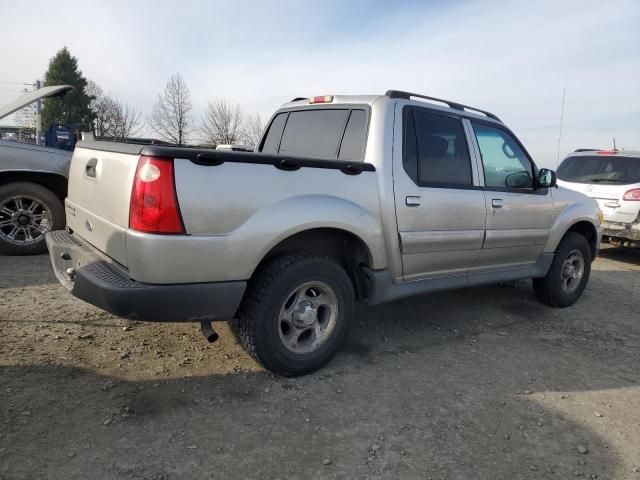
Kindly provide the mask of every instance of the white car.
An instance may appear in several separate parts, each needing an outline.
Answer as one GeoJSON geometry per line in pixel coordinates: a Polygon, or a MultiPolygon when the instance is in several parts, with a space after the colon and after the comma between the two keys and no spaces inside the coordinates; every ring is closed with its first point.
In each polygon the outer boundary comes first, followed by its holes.
{"type": "Polygon", "coordinates": [[[612,150],[608,151],[596,150],[577,150],[564,159],[557,170],[558,184],[562,186],[585,194],[596,199],[604,215],[603,234],[615,241],[634,246],[640,245],[640,152],[612,150]]]}

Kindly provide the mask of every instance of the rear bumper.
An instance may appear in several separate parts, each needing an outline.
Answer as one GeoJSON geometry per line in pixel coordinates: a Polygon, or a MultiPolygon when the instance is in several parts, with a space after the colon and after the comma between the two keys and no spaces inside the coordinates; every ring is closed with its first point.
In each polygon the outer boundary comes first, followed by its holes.
{"type": "Polygon", "coordinates": [[[633,240],[640,241],[640,222],[629,223],[605,222],[602,223],[603,235],[605,236],[623,238],[633,240]]]}
{"type": "Polygon", "coordinates": [[[129,278],[125,270],[100,254],[92,247],[77,237],[63,231],[55,231],[47,234],[46,241],[54,271],[58,279],[73,295],[82,300],[120,317],[141,321],[164,322],[215,320],[226,320],[234,317],[246,288],[246,281],[240,281],[181,284],[150,284],[138,282],[129,278]]]}

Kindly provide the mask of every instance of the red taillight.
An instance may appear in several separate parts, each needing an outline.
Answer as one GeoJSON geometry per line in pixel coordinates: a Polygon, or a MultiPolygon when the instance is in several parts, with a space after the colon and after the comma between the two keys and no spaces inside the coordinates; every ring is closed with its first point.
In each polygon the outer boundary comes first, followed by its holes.
{"type": "Polygon", "coordinates": [[[325,103],[329,103],[333,102],[334,97],[331,95],[327,95],[323,96],[316,96],[309,98],[309,103],[312,104],[325,103]]]}
{"type": "Polygon", "coordinates": [[[625,192],[623,196],[623,200],[632,201],[640,201],[640,188],[635,188],[637,189],[632,189],[625,192]]]}
{"type": "Polygon", "coordinates": [[[134,180],[131,198],[130,213],[130,228],[138,231],[150,233],[173,234],[185,233],[177,200],[174,177],[173,159],[140,156],[134,180]]]}
{"type": "Polygon", "coordinates": [[[611,150],[609,151],[597,151],[596,154],[599,155],[615,155],[618,153],[617,150],[611,150]]]}

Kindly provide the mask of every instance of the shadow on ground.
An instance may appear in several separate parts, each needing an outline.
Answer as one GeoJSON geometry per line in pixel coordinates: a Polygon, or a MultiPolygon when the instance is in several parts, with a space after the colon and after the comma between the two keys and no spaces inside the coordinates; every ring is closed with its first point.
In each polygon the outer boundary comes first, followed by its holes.
{"type": "Polygon", "coordinates": [[[225,325],[220,346],[205,345],[194,325],[139,325],[124,333],[120,323],[96,310],[81,310],[73,301],[41,315],[16,310],[14,319],[0,323],[0,381],[0,478],[5,479],[84,479],[88,477],[115,479],[255,478],[514,479],[545,478],[640,479],[640,327],[637,320],[638,272],[615,270],[618,266],[600,260],[585,295],[573,308],[559,310],[543,307],[533,298],[528,281],[511,287],[493,286],[417,297],[374,308],[359,306],[352,330],[339,356],[320,373],[297,379],[279,379],[255,367],[238,346],[225,325]],[[242,367],[234,374],[228,366],[235,360],[242,367]],[[162,369],[156,369],[158,351],[162,352],[162,369]],[[190,351],[190,362],[177,361],[190,351]]]}
{"type": "Polygon", "coordinates": [[[0,289],[5,288],[17,288],[33,286],[54,285],[58,283],[51,266],[48,254],[28,256],[8,256],[0,255],[0,289]]]}
{"type": "Polygon", "coordinates": [[[640,266],[640,248],[614,247],[608,247],[600,251],[601,257],[607,259],[622,262],[636,266],[640,266]]]}
{"type": "Polygon", "coordinates": [[[338,359],[320,373],[296,380],[275,378],[266,373],[214,374],[191,378],[128,380],[104,376],[88,369],[57,366],[16,365],[0,369],[2,403],[0,469],[1,478],[130,478],[134,479],[229,478],[383,478],[484,479],[553,478],[631,478],[633,465],[628,456],[639,449],[624,443],[639,439],[637,429],[616,445],[620,419],[638,423],[638,352],[608,333],[591,330],[578,318],[563,318],[557,311],[538,308],[522,286],[514,289],[496,287],[436,295],[396,303],[377,309],[359,308],[356,326],[338,359]],[[490,306],[479,299],[496,296],[502,300],[490,306]]]}

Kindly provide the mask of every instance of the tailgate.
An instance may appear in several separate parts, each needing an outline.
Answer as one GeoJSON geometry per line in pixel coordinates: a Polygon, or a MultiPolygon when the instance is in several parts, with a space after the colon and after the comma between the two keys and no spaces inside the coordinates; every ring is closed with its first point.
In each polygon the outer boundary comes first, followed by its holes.
{"type": "Polygon", "coordinates": [[[68,226],[80,237],[122,265],[127,266],[125,239],[125,232],[129,223],[129,207],[132,187],[141,146],[109,143],[104,147],[102,142],[88,143],[80,144],[74,151],[69,173],[68,197],[65,202],[68,226]]]}
{"type": "Polygon", "coordinates": [[[637,188],[637,185],[590,185],[586,193],[597,201],[604,215],[606,221],[611,222],[632,223],[638,216],[640,208],[640,202],[634,201],[625,201],[623,198],[624,193],[633,188],[637,188]]]}

